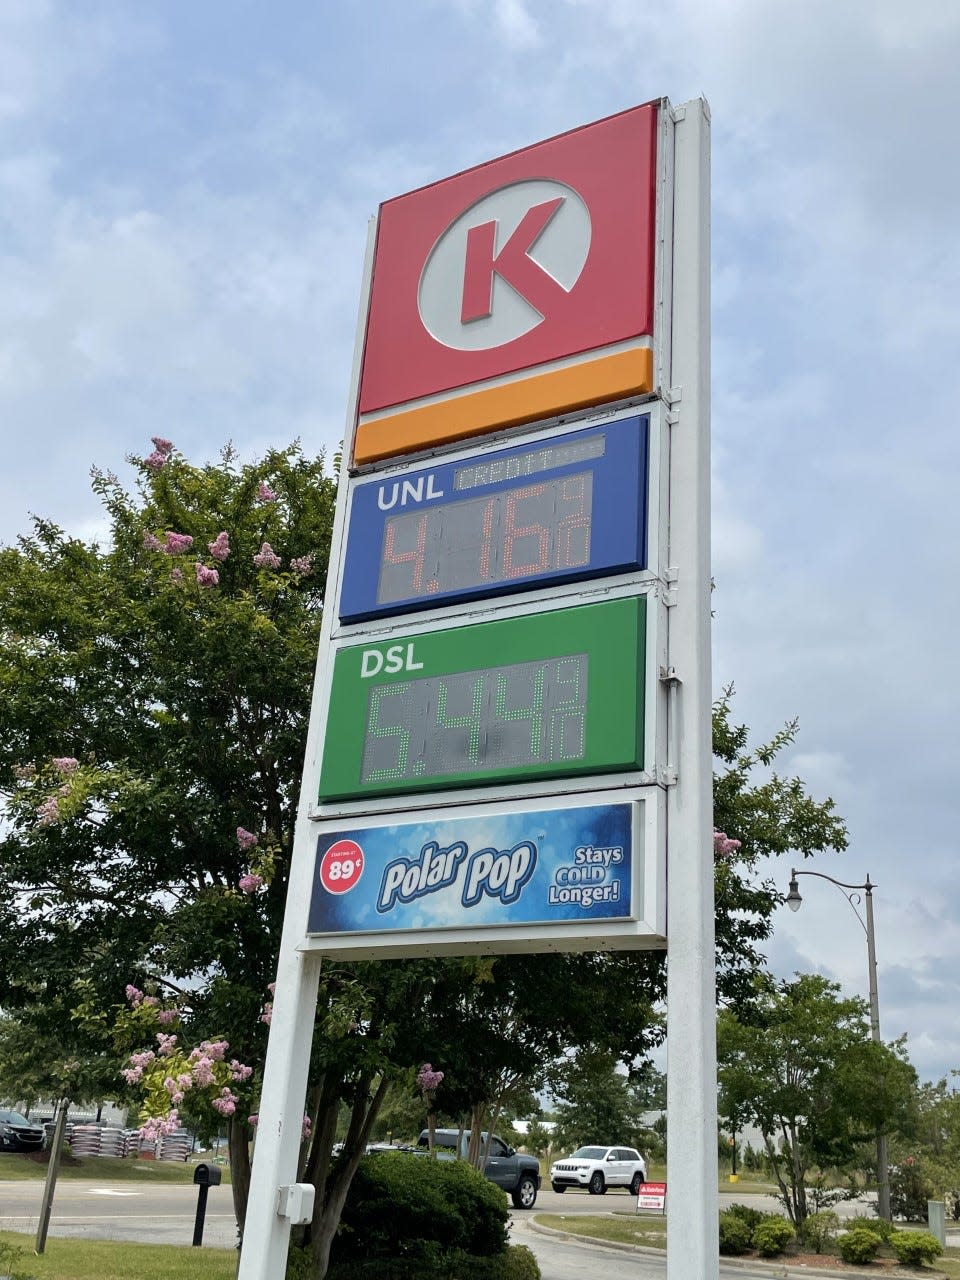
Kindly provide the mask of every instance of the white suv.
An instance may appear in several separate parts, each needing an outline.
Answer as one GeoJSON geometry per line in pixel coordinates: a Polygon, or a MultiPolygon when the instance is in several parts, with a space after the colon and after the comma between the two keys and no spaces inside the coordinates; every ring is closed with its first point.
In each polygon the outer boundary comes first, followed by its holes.
{"type": "Polygon", "coordinates": [[[609,1186],[622,1186],[635,1196],[641,1183],[646,1181],[646,1165],[640,1153],[634,1149],[621,1147],[582,1146],[570,1155],[552,1164],[550,1174],[552,1189],[561,1194],[569,1187],[586,1187],[591,1195],[604,1194],[609,1186]]]}

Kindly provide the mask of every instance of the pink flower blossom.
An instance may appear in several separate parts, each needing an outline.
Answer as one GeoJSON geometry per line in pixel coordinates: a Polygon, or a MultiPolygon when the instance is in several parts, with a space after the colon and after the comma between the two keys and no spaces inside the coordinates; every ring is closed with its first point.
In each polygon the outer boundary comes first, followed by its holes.
{"type": "Polygon", "coordinates": [[[121,1070],[121,1075],[128,1085],[132,1085],[138,1083],[142,1076],[142,1068],[127,1068],[121,1070]]]}
{"type": "Polygon", "coordinates": [[[177,1082],[180,1088],[184,1090],[187,1090],[191,1088],[193,1084],[193,1079],[192,1074],[188,1073],[181,1073],[177,1078],[177,1082]]]}
{"type": "Polygon", "coordinates": [[[175,1133],[181,1127],[178,1112],[174,1109],[165,1117],[151,1117],[140,1127],[139,1132],[142,1138],[148,1141],[157,1141],[161,1138],[175,1133]]]}
{"type": "Polygon", "coordinates": [[[276,494],[266,482],[261,481],[258,488],[257,495],[257,501],[261,503],[268,503],[276,501],[276,494]]]}
{"type": "Polygon", "coordinates": [[[313,572],[312,555],[304,555],[304,556],[291,559],[290,564],[290,569],[302,577],[308,576],[313,572]]]}
{"type": "Polygon", "coordinates": [[[178,1009],[163,1009],[158,1012],[157,1018],[160,1025],[170,1025],[176,1022],[180,1017],[178,1009]]]}
{"type": "Polygon", "coordinates": [[[166,1034],[162,1032],[157,1032],[156,1037],[159,1048],[159,1052],[161,1056],[170,1056],[173,1052],[177,1043],[177,1036],[172,1034],[166,1034]]]}
{"type": "Polygon", "coordinates": [[[226,531],[222,531],[217,535],[216,539],[208,544],[208,548],[211,555],[216,559],[223,562],[230,555],[229,536],[226,531]]]}
{"type": "Polygon", "coordinates": [[[183,534],[171,531],[166,531],[165,535],[164,550],[168,555],[177,555],[189,549],[193,543],[193,538],[191,535],[183,534]]]}
{"type": "Polygon", "coordinates": [[[52,763],[55,769],[62,774],[66,775],[70,775],[74,773],[78,767],[79,763],[77,759],[73,757],[56,757],[52,759],[52,763]]]}
{"type": "Polygon", "coordinates": [[[151,1050],[146,1050],[139,1053],[131,1054],[129,1060],[132,1066],[135,1068],[143,1069],[156,1059],[156,1054],[151,1050]]]}
{"type": "Polygon", "coordinates": [[[161,550],[164,544],[150,531],[144,531],[142,538],[142,542],[143,546],[146,550],[155,552],[161,550]]]}
{"type": "Polygon", "coordinates": [[[207,1056],[201,1056],[193,1062],[192,1068],[192,1072],[195,1083],[202,1087],[215,1083],[215,1079],[212,1059],[207,1056]]]}
{"type": "Polygon", "coordinates": [[[275,995],[276,987],[276,982],[272,982],[267,984],[267,988],[271,995],[275,995]]]}
{"type": "Polygon", "coordinates": [[[157,1007],[160,1003],[158,998],[155,996],[145,996],[143,1000],[144,1007],[157,1007]]]}
{"type": "Polygon", "coordinates": [[[230,1063],[231,1075],[233,1080],[239,1082],[247,1080],[253,1073],[253,1068],[234,1059],[230,1063]]]}
{"type": "Polygon", "coordinates": [[[214,1041],[205,1041],[201,1042],[200,1048],[202,1052],[207,1054],[215,1061],[223,1061],[227,1050],[229,1049],[229,1044],[225,1039],[214,1041]]]}
{"type": "Polygon", "coordinates": [[[312,1125],[310,1116],[305,1112],[302,1120],[301,1137],[303,1141],[307,1140],[310,1136],[312,1125]]]}
{"type": "Polygon", "coordinates": [[[168,455],[155,450],[148,455],[145,459],[145,465],[153,470],[158,471],[163,468],[168,460],[168,455]]]}
{"type": "Polygon", "coordinates": [[[222,1115],[227,1116],[234,1114],[236,1107],[236,1103],[234,1099],[230,1098],[214,1098],[211,1103],[212,1107],[222,1115]]]}
{"type": "Polygon", "coordinates": [[[174,567],[171,571],[170,576],[170,580],[175,583],[179,583],[183,581],[183,575],[182,570],[178,567],[174,567]]]}
{"type": "Polygon", "coordinates": [[[261,546],[260,551],[252,557],[254,564],[261,568],[267,568],[278,569],[281,563],[280,557],[274,552],[269,542],[264,541],[261,546]]]}
{"type": "Polygon", "coordinates": [[[236,837],[241,850],[245,851],[258,844],[258,837],[253,833],[241,827],[236,828],[236,837]]]}
{"type": "Polygon", "coordinates": [[[258,1123],[259,1119],[258,1113],[254,1113],[248,1116],[248,1123],[253,1126],[256,1127],[258,1123]]]}
{"type": "Polygon", "coordinates": [[[254,873],[249,873],[240,877],[238,881],[238,887],[242,893],[250,895],[256,892],[264,883],[263,877],[254,873]]]}
{"type": "Polygon", "coordinates": [[[53,825],[59,820],[61,816],[57,799],[51,796],[44,800],[37,809],[38,821],[38,825],[43,826],[53,825]]]}
{"type": "Polygon", "coordinates": [[[173,448],[173,444],[170,440],[156,436],[152,436],[151,441],[154,446],[156,451],[164,456],[169,455],[173,448]]]}
{"type": "Polygon", "coordinates": [[[425,1063],[420,1069],[417,1075],[416,1080],[418,1085],[425,1094],[433,1092],[444,1079],[444,1073],[441,1071],[434,1071],[430,1063],[425,1063]]]}
{"type": "Polygon", "coordinates": [[[272,1020],[273,1004],[269,1002],[264,1004],[262,1013],[259,1020],[270,1027],[272,1020]]]}
{"type": "Polygon", "coordinates": [[[136,1006],[140,1004],[143,998],[143,992],[137,988],[132,984],[128,984],[125,988],[125,994],[126,998],[132,1005],[136,1006]]]}
{"type": "Polygon", "coordinates": [[[718,857],[729,857],[740,849],[741,843],[739,840],[727,837],[725,833],[715,830],[714,829],[713,838],[714,855],[718,857]]]}
{"type": "Polygon", "coordinates": [[[215,586],[219,584],[219,574],[217,570],[206,566],[201,562],[196,562],[195,566],[196,578],[198,585],[203,586],[215,586]]]}
{"type": "Polygon", "coordinates": [[[31,763],[26,765],[17,765],[13,766],[13,774],[18,780],[25,781],[32,780],[36,775],[36,767],[31,763]]]}

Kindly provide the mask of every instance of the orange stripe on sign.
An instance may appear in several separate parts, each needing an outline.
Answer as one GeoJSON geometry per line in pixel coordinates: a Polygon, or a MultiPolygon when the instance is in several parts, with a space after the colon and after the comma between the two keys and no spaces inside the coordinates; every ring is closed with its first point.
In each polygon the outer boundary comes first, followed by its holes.
{"type": "Polygon", "coordinates": [[[479,390],[358,424],[354,441],[353,462],[358,465],[447,443],[594,405],[653,391],[652,352],[649,348],[635,348],[497,386],[479,390]]]}

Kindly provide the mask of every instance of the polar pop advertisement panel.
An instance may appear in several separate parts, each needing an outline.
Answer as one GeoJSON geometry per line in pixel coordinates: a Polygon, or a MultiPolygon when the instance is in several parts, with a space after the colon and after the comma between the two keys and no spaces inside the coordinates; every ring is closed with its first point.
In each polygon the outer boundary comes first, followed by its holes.
{"type": "Polygon", "coordinates": [[[642,769],[646,599],[638,596],[344,647],[336,653],[319,788],[320,799],[396,794],[496,782],[642,769]]]}
{"type": "Polygon", "coordinates": [[[605,792],[604,803],[559,802],[548,798],[505,810],[488,804],[455,811],[460,816],[439,818],[427,811],[398,823],[388,817],[360,819],[360,825],[327,823],[318,838],[308,935],[332,938],[331,949],[348,948],[357,937],[380,934],[382,945],[409,948],[420,934],[435,941],[443,933],[451,946],[507,930],[529,940],[541,937],[533,949],[544,949],[543,932],[601,937],[607,928],[630,926],[632,933],[654,935],[658,916],[656,858],[653,824],[641,818],[647,803],[634,800],[634,793],[605,792]]]}
{"type": "Polygon", "coordinates": [[[646,567],[647,462],[649,413],[486,452],[466,460],[410,468],[353,485],[339,613],[342,621],[350,622],[448,603],[646,567]]]}

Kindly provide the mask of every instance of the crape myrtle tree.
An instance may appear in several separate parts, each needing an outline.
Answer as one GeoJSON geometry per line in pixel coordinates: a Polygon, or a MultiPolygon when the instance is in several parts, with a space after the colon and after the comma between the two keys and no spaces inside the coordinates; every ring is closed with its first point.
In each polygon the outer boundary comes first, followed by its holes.
{"type": "MultiPolygon", "coordinates": [[[[103,545],[80,542],[46,520],[35,519],[32,533],[0,552],[0,777],[6,816],[0,848],[7,909],[16,926],[0,933],[0,1004],[10,1016],[63,1006],[85,1010],[76,1034],[102,1046],[110,1030],[91,1013],[90,983],[103,1011],[122,1006],[127,984],[180,999],[189,1019],[183,1030],[197,1040],[225,1036],[238,1060],[261,1062],[266,1030],[260,1019],[275,966],[336,488],[321,458],[307,458],[297,445],[243,466],[228,447],[214,465],[192,467],[163,439],[148,457],[132,460],[139,479],[133,496],[110,474],[92,473],[110,525],[103,545]]],[[[247,1188],[247,1113],[226,1116],[240,1220],[247,1188]]]]}

